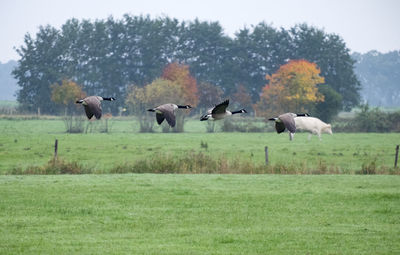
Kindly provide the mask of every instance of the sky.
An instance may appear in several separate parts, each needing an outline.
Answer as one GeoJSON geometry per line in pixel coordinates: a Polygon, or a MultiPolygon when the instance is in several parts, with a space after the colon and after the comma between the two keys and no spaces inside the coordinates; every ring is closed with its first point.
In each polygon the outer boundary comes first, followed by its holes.
{"type": "Polygon", "coordinates": [[[195,1],[185,0],[0,0],[0,62],[4,63],[10,60],[20,59],[14,48],[20,48],[23,44],[24,35],[28,33],[34,36],[40,26],[49,24],[54,27],[59,28],[69,19],[73,18],[82,19],[105,19],[110,16],[120,20],[124,14],[139,15],[149,15],[153,18],[168,16],[183,21],[192,21],[197,18],[201,21],[218,21],[224,29],[225,33],[233,37],[234,33],[245,27],[249,28],[261,22],[265,22],[277,28],[281,27],[288,29],[297,24],[304,23],[323,29],[327,33],[333,33],[341,36],[349,49],[353,52],[365,53],[371,50],[376,50],[384,53],[395,50],[400,50],[400,0],[242,0],[199,0],[195,1]]]}

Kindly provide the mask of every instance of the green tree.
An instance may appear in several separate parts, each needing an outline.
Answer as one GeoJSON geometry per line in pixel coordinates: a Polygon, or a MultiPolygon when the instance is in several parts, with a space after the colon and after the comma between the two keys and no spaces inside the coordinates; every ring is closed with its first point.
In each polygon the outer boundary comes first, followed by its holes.
{"type": "Polygon", "coordinates": [[[351,57],[349,53],[350,50],[347,48],[342,38],[334,34],[326,34],[323,30],[303,24],[293,27],[290,32],[293,49],[291,59],[300,59],[302,58],[315,63],[321,68],[321,75],[325,78],[325,82],[333,89],[342,96],[344,109],[348,110],[357,105],[358,105],[360,98],[359,96],[360,84],[354,72],[354,66],[355,62],[351,57]]]}
{"type": "Polygon", "coordinates": [[[13,72],[14,77],[18,80],[18,85],[20,89],[17,94],[17,99],[22,109],[30,111],[34,111],[38,110],[43,113],[52,114],[56,113],[54,107],[54,102],[50,101],[51,95],[50,85],[60,80],[63,75],[63,63],[59,56],[62,55],[63,49],[58,43],[60,39],[59,31],[49,26],[44,27],[40,27],[35,40],[28,34],[26,34],[24,40],[25,45],[20,47],[17,51],[21,58],[18,62],[18,67],[13,72]]]}
{"type": "Polygon", "coordinates": [[[331,122],[333,118],[334,117],[339,113],[342,108],[342,96],[333,89],[328,85],[327,84],[323,84],[318,86],[318,90],[324,97],[324,101],[316,104],[314,112],[311,112],[312,115],[317,117],[326,122],[331,122]]]}
{"type": "Polygon", "coordinates": [[[400,106],[400,85],[399,87],[400,73],[400,51],[394,51],[383,54],[376,51],[371,51],[364,54],[354,53],[351,57],[356,61],[355,68],[355,72],[362,83],[361,95],[364,102],[368,102],[368,104],[373,106],[396,107],[400,106]]]}

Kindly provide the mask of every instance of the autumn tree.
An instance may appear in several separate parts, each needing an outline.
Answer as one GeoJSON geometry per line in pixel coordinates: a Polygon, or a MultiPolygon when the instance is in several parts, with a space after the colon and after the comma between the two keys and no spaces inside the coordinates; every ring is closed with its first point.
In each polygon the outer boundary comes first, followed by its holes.
{"type": "Polygon", "coordinates": [[[64,115],[71,114],[76,110],[76,106],[75,101],[78,99],[85,97],[85,93],[84,93],[79,85],[73,81],[64,79],[65,80],[62,80],[61,84],[55,83],[50,86],[52,90],[51,95],[51,100],[57,104],[64,106],[64,115]]]}
{"type": "Polygon", "coordinates": [[[324,83],[324,78],[320,76],[320,70],[315,63],[312,63],[305,60],[291,60],[286,64],[281,66],[275,74],[265,76],[269,82],[263,89],[260,100],[255,107],[259,116],[267,116],[279,114],[283,112],[309,112],[313,111],[316,103],[324,101],[324,97],[318,90],[317,85],[324,83]]]}
{"type": "MultiPolygon", "coordinates": [[[[180,104],[187,104],[193,107],[197,106],[199,99],[198,95],[197,82],[195,78],[191,75],[189,70],[189,66],[176,63],[171,63],[164,68],[162,76],[162,79],[168,80],[181,86],[183,94],[180,104]]],[[[183,132],[183,128],[185,116],[189,111],[180,111],[176,113],[177,122],[176,120],[176,126],[174,129],[175,132],[183,132]]]]}
{"type": "Polygon", "coordinates": [[[196,106],[198,102],[198,92],[196,79],[191,75],[189,70],[189,66],[185,65],[181,65],[176,63],[171,63],[165,67],[163,71],[162,78],[176,83],[182,87],[183,91],[183,98],[186,104],[190,104],[192,106],[196,106]]]}
{"type": "Polygon", "coordinates": [[[79,106],[75,104],[76,100],[85,97],[85,94],[82,90],[80,86],[76,83],[70,80],[65,79],[59,84],[57,83],[50,85],[51,89],[51,99],[55,104],[63,107],[64,113],[63,120],[66,128],[66,132],[71,133],[82,133],[84,130],[84,119],[80,116],[74,116],[74,114],[79,108],[79,106]]]}

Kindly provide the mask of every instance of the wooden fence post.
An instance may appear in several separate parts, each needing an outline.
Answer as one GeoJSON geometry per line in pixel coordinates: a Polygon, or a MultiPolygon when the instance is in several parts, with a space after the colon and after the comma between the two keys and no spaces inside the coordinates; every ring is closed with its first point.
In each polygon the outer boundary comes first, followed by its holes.
{"type": "Polygon", "coordinates": [[[56,139],[55,141],[55,145],[54,148],[55,146],[54,151],[54,160],[57,160],[58,150],[58,139],[56,139]]]}
{"type": "Polygon", "coordinates": [[[265,160],[267,166],[269,162],[268,157],[268,146],[265,146],[265,160]]]}
{"type": "Polygon", "coordinates": [[[394,167],[397,167],[398,158],[399,150],[399,145],[396,146],[395,160],[394,167]]]}

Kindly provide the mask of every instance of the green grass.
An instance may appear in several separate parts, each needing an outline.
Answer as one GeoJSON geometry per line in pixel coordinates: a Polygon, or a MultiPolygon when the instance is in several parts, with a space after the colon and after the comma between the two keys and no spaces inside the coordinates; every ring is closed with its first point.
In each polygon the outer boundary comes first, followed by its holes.
{"type": "Polygon", "coordinates": [[[400,143],[400,133],[356,133],[352,134],[336,133],[332,136],[324,134],[322,143],[314,135],[309,142],[306,133],[299,133],[295,135],[294,141],[290,142],[287,134],[265,133],[205,133],[205,125],[197,121],[189,121],[185,133],[140,133],[134,132],[138,124],[132,120],[115,120],[111,122],[111,133],[66,134],[63,122],[59,119],[33,120],[14,120],[0,119],[0,173],[6,173],[16,169],[24,169],[28,167],[45,165],[53,156],[55,138],[59,141],[59,157],[68,162],[76,162],[84,168],[91,168],[91,172],[104,173],[109,171],[118,166],[133,164],[139,160],[149,160],[153,161],[159,158],[181,158],[188,153],[201,153],[210,158],[242,161],[256,165],[263,165],[265,161],[264,147],[268,145],[270,165],[278,167],[315,171],[323,169],[330,173],[353,173],[367,167],[374,168],[376,173],[399,172],[393,169],[395,150],[395,146],[400,143]],[[207,149],[201,147],[201,143],[207,144],[207,149]]]}
{"type": "Polygon", "coordinates": [[[117,174],[109,175],[0,176],[0,254],[400,254],[400,176],[318,175],[192,175],[117,174]]]}

